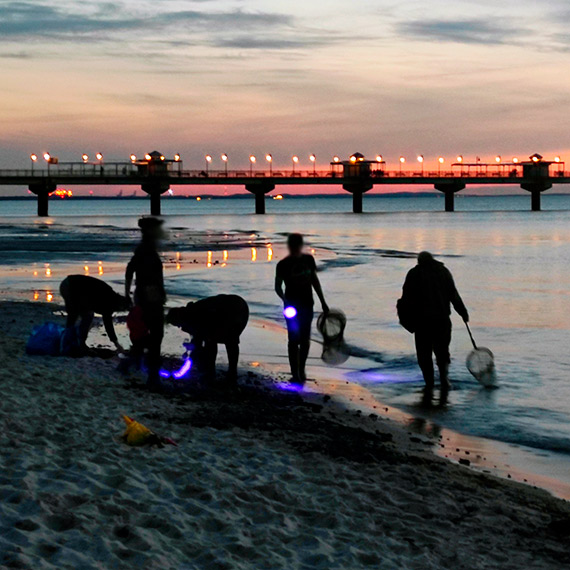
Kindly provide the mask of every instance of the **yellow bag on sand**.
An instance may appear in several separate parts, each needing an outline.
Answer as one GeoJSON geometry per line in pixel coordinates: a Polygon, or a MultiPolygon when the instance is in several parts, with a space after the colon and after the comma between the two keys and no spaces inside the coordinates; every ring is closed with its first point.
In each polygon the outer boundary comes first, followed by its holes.
{"type": "Polygon", "coordinates": [[[122,437],[128,445],[135,446],[139,446],[147,444],[154,434],[146,427],[128,416],[124,415],[123,418],[127,427],[122,437]]]}
{"type": "Polygon", "coordinates": [[[127,426],[122,438],[129,446],[157,445],[161,447],[166,444],[169,445],[177,446],[176,442],[170,438],[157,435],[146,427],[128,416],[124,415],[123,418],[127,426]]]}

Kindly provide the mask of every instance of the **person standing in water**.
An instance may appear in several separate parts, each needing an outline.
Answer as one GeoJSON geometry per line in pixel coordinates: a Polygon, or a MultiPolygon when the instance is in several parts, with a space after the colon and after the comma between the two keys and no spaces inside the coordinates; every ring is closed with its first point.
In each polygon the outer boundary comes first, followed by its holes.
{"type": "Polygon", "coordinates": [[[152,389],[156,389],[159,385],[159,373],[161,361],[161,347],[164,331],[164,306],[166,299],[163,277],[163,267],[158,251],[159,242],[164,236],[161,220],[151,217],[140,219],[138,223],[142,236],[141,241],[126,269],[125,284],[125,296],[130,299],[133,278],[136,274],[136,282],[134,300],[135,306],[140,307],[142,318],[148,330],[147,351],[148,378],[147,386],[152,389]]]}
{"type": "Polygon", "coordinates": [[[283,301],[286,308],[293,308],[290,315],[286,315],[288,334],[288,353],[293,381],[297,383],[304,383],[306,379],[305,369],[310,347],[311,327],[314,314],[313,309],[313,288],[319,298],[324,313],[328,313],[329,309],[326,303],[320,282],[317,275],[316,263],[314,257],[303,252],[304,242],[303,236],[299,234],[290,234],[287,243],[289,251],[289,255],[278,263],[276,270],[275,289],[277,294],[283,301]]]}
{"type": "Polygon", "coordinates": [[[452,275],[448,269],[428,252],[423,252],[418,255],[418,263],[407,275],[403,288],[403,295],[398,304],[398,312],[402,325],[415,335],[415,342],[418,362],[424,378],[427,393],[432,392],[434,387],[434,374],[433,353],[435,356],[440,376],[441,390],[446,393],[451,387],[448,376],[450,357],[449,347],[451,342],[452,326],[450,317],[451,313],[451,304],[467,324],[469,320],[469,314],[457,290],[452,275]]]}

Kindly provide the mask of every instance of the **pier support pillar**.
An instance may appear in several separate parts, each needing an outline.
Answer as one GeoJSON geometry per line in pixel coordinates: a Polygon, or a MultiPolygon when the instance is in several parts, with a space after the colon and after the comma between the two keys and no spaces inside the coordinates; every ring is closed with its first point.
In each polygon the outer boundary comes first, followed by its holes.
{"type": "Polygon", "coordinates": [[[55,183],[49,180],[36,182],[29,185],[29,190],[37,196],[37,213],[38,217],[47,217],[49,214],[49,195],[55,191],[57,187],[55,183]]]}
{"type": "Polygon", "coordinates": [[[268,182],[258,182],[254,183],[246,184],[246,190],[254,194],[255,198],[255,215],[264,215],[266,212],[265,195],[271,192],[275,189],[275,184],[268,182]]]}
{"type": "Polygon", "coordinates": [[[455,194],[461,190],[465,189],[465,184],[458,182],[452,182],[450,183],[441,183],[435,184],[435,189],[443,193],[445,198],[445,212],[455,212],[455,194]]]}
{"type": "Polygon", "coordinates": [[[531,194],[531,211],[541,211],[541,194],[548,189],[552,188],[552,184],[548,183],[538,183],[525,183],[521,184],[521,188],[530,192],[531,194]]]}
{"type": "Polygon", "coordinates": [[[141,189],[150,196],[150,214],[153,216],[161,216],[161,195],[168,191],[170,187],[169,183],[159,180],[152,180],[142,184],[141,189]]]}
{"type": "Polygon", "coordinates": [[[373,183],[366,181],[359,181],[357,182],[352,182],[343,184],[343,188],[347,191],[351,193],[353,197],[353,213],[358,214],[363,213],[363,195],[369,190],[373,188],[373,183]]]}

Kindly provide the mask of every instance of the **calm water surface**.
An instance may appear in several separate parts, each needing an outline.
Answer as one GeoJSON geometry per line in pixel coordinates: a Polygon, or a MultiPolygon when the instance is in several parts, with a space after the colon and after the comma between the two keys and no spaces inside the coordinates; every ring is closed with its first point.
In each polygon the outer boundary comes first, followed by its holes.
{"type": "MultiPolygon", "coordinates": [[[[370,212],[358,217],[350,213],[351,199],[294,199],[268,202],[268,216],[251,216],[253,200],[164,200],[164,211],[171,237],[167,276],[170,294],[196,297],[221,292],[243,294],[257,316],[277,321],[281,315],[273,290],[274,264],[283,254],[283,235],[292,230],[306,234],[311,247],[316,249],[323,285],[331,306],[343,309],[349,319],[346,339],[367,357],[351,360],[344,366],[347,379],[364,384],[382,400],[418,414],[425,414],[458,431],[570,455],[570,314],[570,196],[544,195],[544,212],[531,214],[529,195],[505,197],[458,197],[456,214],[444,214],[442,198],[386,198],[367,195],[364,207],[370,212]],[[418,410],[418,392],[422,384],[415,362],[412,339],[397,323],[395,307],[406,272],[413,266],[415,253],[427,249],[439,255],[452,272],[471,314],[473,330],[480,344],[490,347],[496,355],[501,389],[490,392],[480,389],[463,364],[471,346],[459,318],[454,317],[453,361],[451,372],[456,388],[446,409],[418,410]],[[205,238],[212,253],[208,259],[202,242],[205,238]]],[[[45,222],[32,217],[33,202],[0,202],[0,264],[4,266],[6,287],[35,290],[57,289],[59,265],[84,266],[126,260],[136,238],[136,217],[149,209],[146,200],[125,201],[62,201],[51,204],[52,218],[45,222]],[[32,277],[34,270],[43,278],[40,285],[32,277]]]]}

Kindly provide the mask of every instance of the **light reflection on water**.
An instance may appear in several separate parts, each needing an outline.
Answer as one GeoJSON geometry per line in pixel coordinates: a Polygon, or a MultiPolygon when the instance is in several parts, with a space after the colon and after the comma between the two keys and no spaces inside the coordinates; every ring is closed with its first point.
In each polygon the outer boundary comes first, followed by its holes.
{"type": "MultiPolygon", "coordinates": [[[[189,214],[167,216],[167,225],[176,228],[172,253],[165,254],[168,293],[188,297],[227,293],[242,294],[249,302],[254,315],[281,323],[281,309],[272,289],[275,265],[284,255],[284,235],[292,230],[304,233],[321,269],[321,280],[330,305],[341,308],[348,316],[347,341],[369,351],[369,358],[349,360],[347,365],[370,371],[370,378],[391,380],[361,382],[382,400],[413,411],[422,383],[414,360],[412,339],[397,323],[395,307],[406,272],[414,265],[412,255],[425,248],[439,254],[453,273],[470,311],[476,338],[495,352],[501,388],[491,397],[483,396],[463,364],[471,345],[459,319],[454,320],[452,377],[457,385],[446,408],[435,412],[437,422],[466,432],[570,453],[570,364],[567,355],[570,321],[568,307],[570,268],[570,197],[544,196],[544,205],[561,211],[528,212],[528,196],[494,199],[461,197],[457,208],[471,211],[445,215],[441,199],[409,200],[382,200],[365,197],[365,207],[406,208],[411,211],[357,215],[348,214],[349,201],[334,200],[332,204],[320,199],[271,201],[274,208],[288,207],[288,215],[249,216],[249,201],[210,201],[200,204],[200,216],[191,216],[195,201],[183,202],[189,214]],[[188,251],[189,236],[202,232],[217,232],[203,251],[188,251]],[[374,359],[374,354],[387,358],[390,370],[374,359]],[[481,211],[494,205],[495,211],[481,211]],[[232,247],[242,241],[242,249],[232,247]],[[414,212],[413,208],[432,211],[414,212]]],[[[40,225],[44,244],[54,232],[61,231],[61,244],[83,224],[100,224],[96,231],[103,252],[69,261],[64,269],[61,248],[52,255],[26,251],[21,255],[26,271],[21,281],[38,301],[45,299],[48,288],[52,296],[63,276],[89,266],[91,274],[100,274],[121,289],[125,262],[137,238],[135,204],[119,205],[126,209],[123,217],[99,215],[82,218],[55,218],[51,226],[40,225]],[[128,246],[121,251],[112,227],[130,228],[128,246]]],[[[80,215],[83,202],[73,206],[80,215]]],[[[0,264],[9,264],[7,251],[0,264]]],[[[62,202],[57,208],[72,208],[62,202]]]]}

